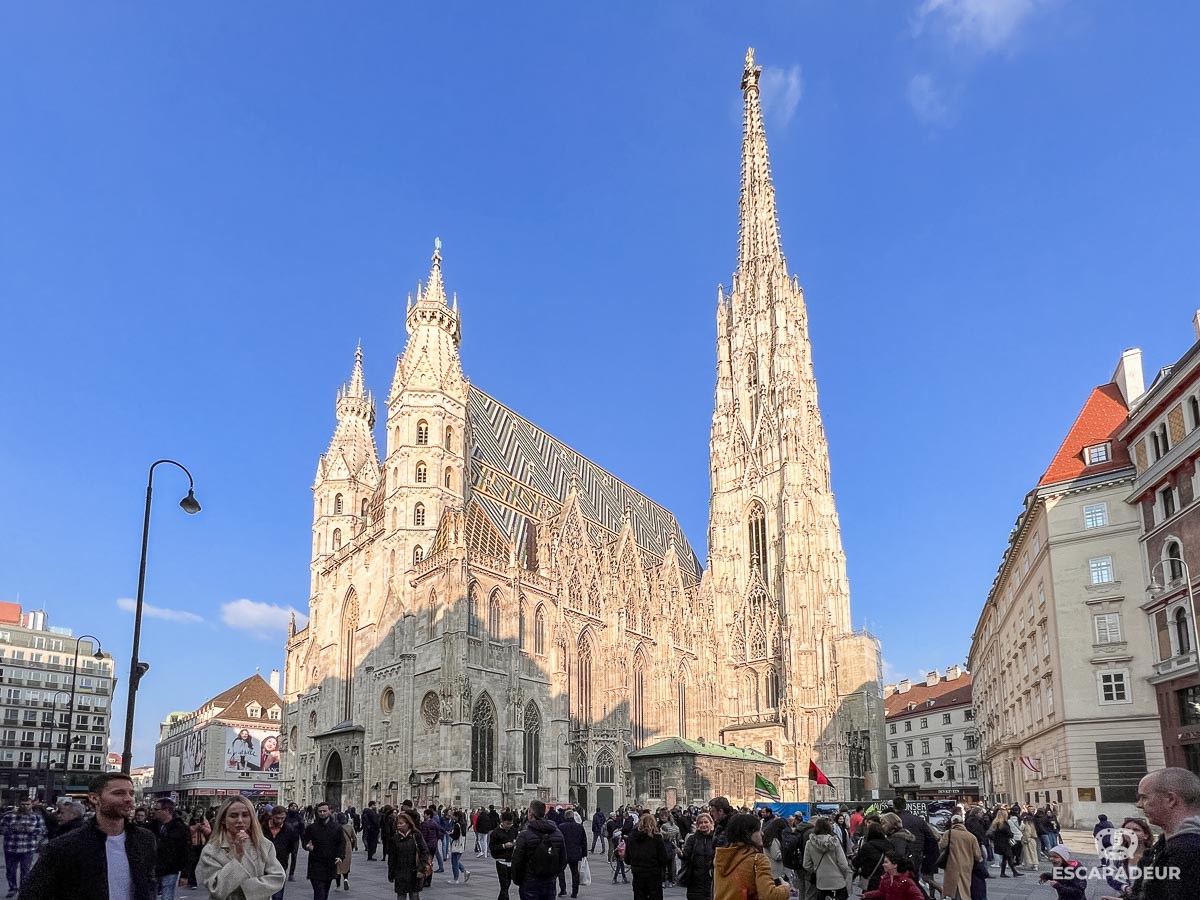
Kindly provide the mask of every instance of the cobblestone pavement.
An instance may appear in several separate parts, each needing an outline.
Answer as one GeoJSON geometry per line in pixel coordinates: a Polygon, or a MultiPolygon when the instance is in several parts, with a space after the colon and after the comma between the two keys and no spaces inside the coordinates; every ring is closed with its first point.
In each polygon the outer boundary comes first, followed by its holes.
{"type": "MultiPolygon", "coordinates": [[[[499,894],[494,861],[475,858],[473,852],[464,855],[464,862],[472,874],[466,884],[448,884],[449,870],[435,875],[433,885],[421,894],[430,900],[496,900],[499,894]]],[[[335,894],[348,900],[385,900],[396,897],[386,877],[386,863],[378,860],[368,862],[364,851],[354,853],[350,880],[350,889],[331,891],[331,900],[335,894]]],[[[1040,883],[1035,872],[1016,878],[998,878],[998,869],[991,869],[993,877],[988,881],[988,900],[1055,900],[1057,894],[1051,887],[1040,883]]],[[[588,857],[593,873],[593,884],[580,889],[581,900],[632,900],[631,886],[620,881],[615,885],[611,884],[612,873],[604,855],[596,852],[588,857]]],[[[302,852],[296,867],[295,880],[286,885],[285,900],[312,900],[311,885],[303,878],[308,854],[302,852]]],[[[1084,864],[1094,864],[1096,858],[1084,852],[1092,847],[1091,835],[1082,832],[1064,836],[1067,844],[1084,864]]],[[[1090,883],[1087,892],[1088,900],[1097,900],[1115,893],[1101,881],[1090,883]]],[[[206,891],[180,888],[179,900],[208,897],[206,891]]],[[[684,889],[666,888],[663,900],[684,900],[684,889]]],[[[510,892],[510,900],[519,900],[515,885],[510,892]]],[[[567,891],[569,895],[570,884],[568,871],[567,891]]],[[[1049,871],[1044,863],[1040,871],[1049,871]]]]}

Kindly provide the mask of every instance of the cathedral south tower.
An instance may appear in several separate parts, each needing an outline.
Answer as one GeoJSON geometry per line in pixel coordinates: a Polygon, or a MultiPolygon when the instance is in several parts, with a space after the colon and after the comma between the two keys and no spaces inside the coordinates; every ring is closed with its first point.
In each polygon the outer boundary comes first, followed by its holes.
{"type": "Polygon", "coordinates": [[[831,482],[828,448],[819,408],[803,290],[788,270],[781,243],[759,92],[760,72],[750,50],[743,73],[744,115],[738,265],[729,291],[719,290],[717,312],[717,375],[710,450],[709,580],[725,644],[725,742],[760,749],[784,761],[783,799],[800,801],[864,797],[880,786],[883,715],[878,641],[852,629],[845,561],[831,482]],[[818,788],[808,775],[813,762],[832,783],[818,788]]]}

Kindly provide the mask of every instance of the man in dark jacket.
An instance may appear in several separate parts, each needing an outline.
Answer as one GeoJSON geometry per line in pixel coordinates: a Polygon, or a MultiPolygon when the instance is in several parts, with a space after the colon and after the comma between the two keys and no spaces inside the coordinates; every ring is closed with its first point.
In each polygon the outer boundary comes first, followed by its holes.
{"type": "Polygon", "coordinates": [[[341,860],[345,836],[343,829],[332,817],[329,803],[321,802],[316,809],[316,820],[305,829],[303,839],[305,849],[309,851],[307,878],[312,883],[314,900],[327,900],[331,884],[336,874],[336,869],[341,860]]]}
{"type": "Polygon", "coordinates": [[[509,900],[509,890],[511,882],[512,858],[518,833],[514,824],[514,816],[509,810],[500,815],[500,824],[489,832],[489,851],[495,862],[500,889],[497,900],[509,900]]]}
{"type": "Polygon", "coordinates": [[[1138,785],[1137,805],[1151,823],[1163,828],[1163,834],[1152,849],[1154,871],[1171,874],[1145,880],[1143,900],[1194,900],[1200,880],[1200,776],[1184,768],[1166,768],[1147,774],[1138,785]]]}
{"type": "Polygon", "coordinates": [[[364,841],[367,852],[367,861],[374,860],[380,834],[380,817],[376,807],[376,801],[370,801],[367,807],[362,814],[361,818],[364,841]]]}
{"type": "MultiPolygon", "coordinates": [[[[278,861],[286,873],[290,863],[294,866],[295,858],[298,853],[300,832],[292,823],[283,806],[275,806],[271,813],[263,835],[274,844],[278,861]]],[[[284,892],[283,887],[273,896],[273,900],[282,900],[284,892]]]]}
{"type": "Polygon", "coordinates": [[[597,843],[599,843],[602,853],[605,849],[605,838],[604,829],[606,822],[606,818],[603,811],[597,808],[591,820],[591,825],[593,838],[591,848],[589,852],[595,852],[597,843]]]}
{"type": "MultiPolygon", "coordinates": [[[[436,873],[444,872],[443,859],[441,853],[441,843],[443,832],[441,825],[437,819],[433,807],[426,809],[418,830],[425,841],[431,858],[435,860],[437,865],[436,873]]],[[[431,879],[427,879],[426,886],[428,886],[431,879]]]]}
{"type": "Polygon", "coordinates": [[[129,776],[122,773],[104,773],[93,778],[89,785],[89,800],[97,812],[94,820],[49,843],[41,853],[19,895],[20,900],[155,900],[158,884],[155,875],[155,837],[148,829],[132,825],[128,820],[134,808],[134,786],[129,776]]]}
{"type": "Polygon", "coordinates": [[[526,827],[518,836],[513,850],[512,867],[512,881],[518,885],[520,900],[552,900],[555,894],[555,885],[558,875],[566,865],[564,838],[554,823],[546,819],[546,804],[539,800],[532,800],[528,809],[526,827]]]}
{"type": "Polygon", "coordinates": [[[159,894],[162,900],[174,900],[180,874],[185,866],[188,858],[190,843],[190,834],[187,826],[175,816],[175,803],[168,798],[162,798],[155,802],[154,816],[154,831],[157,842],[156,861],[156,871],[159,882],[159,894]]]}
{"type": "MultiPolygon", "coordinates": [[[[576,822],[577,814],[567,812],[562,823],[558,827],[563,838],[566,863],[571,872],[572,886],[571,897],[577,897],[580,883],[579,862],[588,854],[587,837],[581,821],[576,822]]],[[[558,875],[559,896],[564,895],[566,890],[566,872],[564,868],[558,875]]]]}
{"type": "Polygon", "coordinates": [[[728,846],[728,840],[725,834],[725,829],[729,819],[734,814],[728,799],[722,796],[712,798],[709,804],[709,809],[714,821],[714,847],[721,847],[728,846]]]}
{"type": "Polygon", "coordinates": [[[936,862],[939,855],[938,840],[925,820],[907,810],[905,798],[900,797],[893,800],[893,806],[906,829],[912,833],[917,840],[912,850],[914,867],[918,873],[927,875],[936,874],[937,870],[936,862]]]}
{"type": "Polygon", "coordinates": [[[990,864],[995,857],[990,838],[988,836],[992,818],[981,803],[967,810],[964,823],[966,830],[976,838],[980,845],[982,853],[990,864]]]}

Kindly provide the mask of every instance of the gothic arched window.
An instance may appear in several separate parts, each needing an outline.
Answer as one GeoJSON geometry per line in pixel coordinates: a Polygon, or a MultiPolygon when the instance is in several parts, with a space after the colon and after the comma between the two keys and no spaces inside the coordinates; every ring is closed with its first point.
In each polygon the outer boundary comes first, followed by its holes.
{"type": "Polygon", "coordinates": [[[534,702],[530,700],[525,709],[524,714],[523,755],[526,785],[537,784],[540,780],[541,719],[540,714],[534,702]]]}
{"type": "Polygon", "coordinates": [[[534,653],[541,655],[545,654],[546,627],[544,611],[542,606],[538,606],[535,614],[534,633],[534,653]]]}
{"type": "Polygon", "coordinates": [[[677,680],[677,721],[679,738],[687,738],[687,722],[688,708],[687,703],[690,690],[690,679],[684,671],[677,680]]]}
{"type": "Polygon", "coordinates": [[[765,677],[765,683],[766,705],[768,709],[776,709],[779,704],[779,679],[777,671],[772,667],[767,670],[765,677]]]}
{"type": "Polygon", "coordinates": [[[1180,655],[1186,654],[1191,651],[1191,630],[1187,612],[1181,607],[1176,611],[1174,619],[1176,630],[1176,634],[1180,655]]]}
{"type": "Polygon", "coordinates": [[[424,420],[419,420],[416,427],[416,444],[422,446],[428,445],[429,441],[429,424],[424,420]]]}
{"type": "Polygon", "coordinates": [[[341,515],[343,512],[343,495],[339,493],[335,495],[334,502],[334,515],[341,515]]]}
{"type": "Polygon", "coordinates": [[[479,637],[479,617],[478,586],[476,583],[472,583],[468,591],[467,618],[467,631],[469,636],[475,637],[479,637]]]}
{"type": "Polygon", "coordinates": [[[759,400],[760,396],[758,372],[758,361],[756,355],[752,353],[748,358],[746,376],[746,388],[750,406],[751,417],[750,419],[752,427],[757,420],[759,415],[759,400]]]}
{"type": "Polygon", "coordinates": [[[453,427],[447,426],[444,432],[444,447],[447,451],[452,449],[453,433],[453,427]]]}
{"type": "Polygon", "coordinates": [[[1167,567],[1169,575],[1169,581],[1174,582],[1183,578],[1183,564],[1180,544],[1175,541],[1171,541],[1166,546],[1166,551],[1167,567]]]}
{"type": "Polygon", "coordinates": [[[335,552],[340,549],[342,545],[342,537],[340,529],[334,529],[332,536],[332,548],[335,552]]]}
{"type": "Polygon", "coordinates": [[[495,640],[500,637],[501,625],[501,601],[499,589],[493,590],[489,598],[488,615],[488,632],[491,639],[495,640]]]}
{"type": "Polygon", "coordinates": [[[519,603],[518,630],[518,647],[523,650],[526,646],[526,606],[524,598],[521,597],[519,603]]]}
{"type": "Polygon", "coordinates": [[[446,467],[444,473],[444,488],[450,488],[453,486],[453,473],[451,467],[446,467]]]}
{"type": "Polygon", "coordinates": [[[429,635],[431,639],[436,635],[436,626],[437,604],[436,592],[431,590],[429,596],[427,612],[427,622],[429,635]]]}
{"type": "Polygon", "coordinates": [[[633,668],[633,677],[631,703],[631,727],[634,747],[639,750],[644,744],[646,736],[645,721],[645,658],[639,651],[634,657],[633,668]]]}
{"type": "Polygon", "coordinates": [[[368,513],[368,505],[369,499],[364,497],[361,502],[361,510],[360,514],[364,519],[368,513]]]}
{"type": "Polygon", "coordinates": [[[416,463],[414,481],[418,484],[424,484],[428,482],[428,471],[426,463],[422,461],[416,463]]]}
{"type": "Polygon", "coordinates": [[[586,724],[591,723],[592,703],[592,652],[590,639],[586,633],[580,638],[576,671],[576,704],[577,714],[581,723],[586,724]]]}
{"type": "Polygon", "coordinates": [[[600,784],[615,784],[615,763],[610,751],[606,749],[602,749],[597,757],[595,768],[595,781],[600,784]]]}
{"type": "Polygon", "coordinates": [[[426,513],[424,504],[418,502],[414,508],[414,525],[419,526],[424,526],[426,523],[426,513]]]}
{"type": "Polygon", "coordinates": [[[752,636],[750,647],[750,660],[763,659],[767,657],[767,642],[765,634],[761,628],[756,628],[752,636]]]}
{"type": "Polygon", "coordinates": [[[413,564],[415,566],[422,562],[424,557],[423,548],[418,544],[413,551],[413,564]]]}
{"type": "Polygon", "coordinates": [[[571,577],[568,589],[568,608],[575,610],[582,610],[582,587],[578,573],[574,573],[571,577]]]}
{"type": "Polygon", "coordinates": [[[476,703],[472,718],[471,745],[471,780],[477,782],[494,782],[495,714],[494,708],[489,697],[485,693],[476,703]]]}
{"type": "Polygon", "coordinates": [[[750,565],[758,571],[764,583],[768,581],[767,533],[765,511],[763,505],[755,500],[750,507],[748,515],[748,537],[750,565]]]}
{"type": "Polygon", "coordinates": [[[588,592],[587,610],[589,615],[597,618],[601,618],[601,600],[598,588],[594,581],[589,585],[588,592]]]}
{"type": "Polygon", "coordinates": [[[662,797],[662,770],[656,767],[647,770],[647,792],[650,798],[658,799],[662,797]]]}

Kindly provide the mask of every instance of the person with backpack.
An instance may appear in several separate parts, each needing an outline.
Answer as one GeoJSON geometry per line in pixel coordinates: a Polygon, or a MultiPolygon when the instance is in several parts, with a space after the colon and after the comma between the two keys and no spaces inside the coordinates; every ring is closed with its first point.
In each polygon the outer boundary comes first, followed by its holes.
{"type": "Polygon", "coordinates": [[[790,819],[787,827],[779,836],[781,860],[786,875],[798,894],[798,900],[813,900],[815,893],[815,885],[810,875],[803,870],[803,861],[807,843],[813,831],[813,825],[803,819],[802,815],[798,813],[790,819]]]}
{"type": "Polygon", "coordinates": [[[610,852],[614,867],[613,883],[614,885],[619,874],[623,883],[628,883],[627,872],[625,861],[627,850],[626,835],[622,823],[614,822],[615,827],[612,831],[610,837],[610,852]]]}
{"type": "Polygon", "coordinates": [[[546,804],[539,800],[532,800],[528,808],[526,828],[518,835],[513,851],[512,862],[512,882],[518,885],[520,900],[552,900],[555,895],[558,875],[566,865],[565,844],[561,833],[554,823],[546,819],[546,804]]]}
{"type": "Polygon", "coordinates": [[[839,839],[834,833],[833,825],[828,818],[820,817],[813,824],[812,835],[806,843],[803,859],[803,870],[812,874],[815,883],[817,900],[844,900],[848,897],[852,871],[839,839]]]}
{"type": "Polygon", "coordinates": [[[715,848],[713,834],[714,826],[711,814],[702,811],[695,819],[694,829],[685,840],[681,851],[682,863],[677,877],[678,883],[686,888],[686,900],[710,900],[712,895],[713,873],[713,863],[715,848]]]}
{"type": "Polygon", "coordinates": [[[889,812],[882,815],[880,823],[892,849],[904,856],[910,864],[914,878],[918,878],[919,862],[921,855],[921,847],[918,843],[915,835],[905,827],[902,820],[897,814],[889,812]]]}

